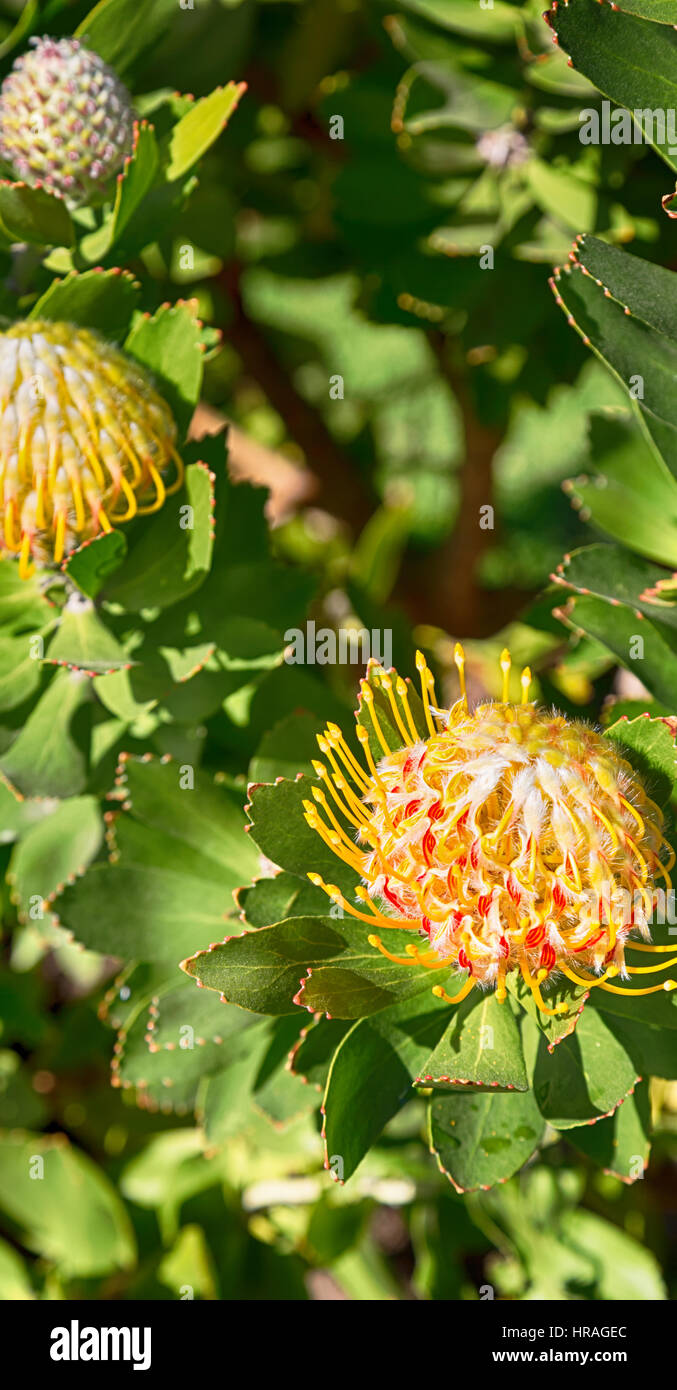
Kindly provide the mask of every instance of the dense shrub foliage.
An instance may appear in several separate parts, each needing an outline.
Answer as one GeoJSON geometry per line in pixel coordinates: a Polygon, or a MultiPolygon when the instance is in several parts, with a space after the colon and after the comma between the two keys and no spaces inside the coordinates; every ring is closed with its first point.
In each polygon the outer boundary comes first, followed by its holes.
{"type": "Polygon", "coordinates": [[[677,1112],[677,951],[672,883],[677,723],[677,292],[673,250],[677,137],[668,120],[677,42],[670,0],[570,0],[541,17],[542,0],[289,0],[29,0],[0,5],[0,842],[4,885],[0,975],[0,1294],[3,1298],[200,1299],[666,1299],[675,1281],[665,1242],[677,1112]]]}

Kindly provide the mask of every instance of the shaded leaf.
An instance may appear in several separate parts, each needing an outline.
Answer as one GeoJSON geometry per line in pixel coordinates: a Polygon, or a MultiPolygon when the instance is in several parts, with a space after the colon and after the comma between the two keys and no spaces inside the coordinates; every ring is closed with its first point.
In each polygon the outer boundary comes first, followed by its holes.
{"type": "Polygon", "coordinates": [[[339,1043],[330,1067],[323,1103],[325,1118],[324,1128],[327,1160],[333,1171],[336,1156],[342,1159],[341,1179],[350,1177],[387,1122],[412,1096],[412,1084],[448,1022],[449,1006],[431,994],[426,982],[421,982],[421,994],[385,1009],[371,1018],[359,1020],[339,1043]]]}
{"type": "Polygon", "coordinates": [[[418,1080],[421,1085],[447,1086],[460,1085],[490,1086],[502,1089],[527,1090],[528,1083],[518,1024],[509,999],[499,1004],[495,992],[483,994],[475,990],[453,1010],[438,1043],[422,1065],[418,1080]]]}
{"type": "Polygon", "coordinates": [[[56,634],[50,643],[45,656],[45,663],[62,666],[94,676],[125,668],[130,665],[128,655],[113,636],[99,616],[91,600],[75,592],[66,602],[56,634]]]}
{"type": "Polygon", "coordinates": [[[467,1191],[489,1187],[510,1177],[520,1169],[533,1152],[543,1135],[545,1127],[532,1091],[508,1093],[494,1092],[436,1095],[430,1100],[429,1117],[429,1139],[431,1150],[436,1156],[441,1171],[447,1175],[457,1191],[467,1191]]]}
{"type": "Polygon", "coordinates": [[[109,1180],[90,1158],[71,1145],[63,1135],[26,1134],[19,1131],[0,1134],[0,1206],[22,1230],[22,1244],[48,1260],[57,1262],[65,1277],[94,1277],[130,1267],[135,1262],[135,1244],[132,1228],[123,1203],[109,1180]]]}
{"type": "Polygon", "coordinates": [[[57,806],[52,812],[27,829],[13,852],[7,875],[13,891],[13,896],[25,915],[33,899],[46,899],[60,888],[70,876],[83,873],[86,866],[98,854],[103,838],[103,826],[98,802],[91,796],[71,798],[57,806]]]}
{"type": "Polygon", "coordinates": [[[135,0],[100,0],[75,30],[75,37],[81,39],[85,46],[95,51],[118,72],[122,72],[134,62],[136,58],[160,36],[175,14],[176,8],[174,0],[144,0],[143,11],[135,0]]]}
{"type": "Polygon", "coordinates": [[[213,511],[214,499],[211,475],[205,466],[193,463],[186,469],[185,486],[178,493],[167,499],[163,507],[145,526],[134,542],[124,565],[106,585],[104,597],[133,612],[156,606],[163,607],[177,603],[190,594],[202,583],[210,567],[213,543],[213,511]]]}
{"type": "Polygon", "coordinates": [[[594,1162],[626,1183],[631,1183],[643,1177],[648,1164],[651,1145],[650,1141],[651,1113],[648,1081],[637,1084],[634,1091],[620,1106],[613,1115],[594,1124],[569,1130],[567,1136],[570,1143],[594,1162]]]}
{"type": "Polygon", "coordinates": [[[22,183],[10,183],[3,180],[0,184],[0,225],[13,241],[26,242],[43,246],[72,246],[74,241],[73,224],[64,202],[43,188],[34,188],[22,183]]]}
{"type": "Polygon", "coordinates": [[[117,570],[124,560],[127,553],[127,542],[124,533],[118,530],[113,530],[108,533],[104,533],[85,543],[69,555],[64,568],[69,579],[74,582],[83,594],[92,599],[96,598],[110,576],[117,570]]]}
{"type": "Polygon", "coordinates": [[[85,737],[88,733],[89,717],[87,706],[91,698],[88,681],[80,672],[57,672],[9,749],[0,760],[0,769],[18,791],[25,796],[52,796],[63,797],[76,795],[85,787],[87,768],[85,737]]]}
{"type": "Polygon", "coordinates": [[[567,1130],[582,1124],[600,1119],[614,1111],[631,1091],[639,1078],[635,1065],[599,1012],[587,1006],[584,1010],[575,1033],[563,1040],[553,1053],[549,1054],[543,1041],[539,1042],[533,1074],[533,1092],[543,1117],[556,1128],[567,1130]]]}
{"type": "Polygon", "coordinates": [[[140,287],[131,272],[117,269],[103,270],[99,269],[78,273],[74,272],[62,279],[55,279],[37,301],[28,317],[32,319],[43,319],[66,322],[94,330],[106,338],[119,341],[125,337],[134,311],[137,305],[140,287]]]}
{"type": "Polygon", "coordinates": [[[180,433],[185,434],[200,394],[203,372],[203,358],[201,328],[196,315],[197,301],[161,306],[152,317],[144,317],[137,320],[124,344],[125,350],[152,373],[159,390],[170,406],[179,427],[180,433]]]}

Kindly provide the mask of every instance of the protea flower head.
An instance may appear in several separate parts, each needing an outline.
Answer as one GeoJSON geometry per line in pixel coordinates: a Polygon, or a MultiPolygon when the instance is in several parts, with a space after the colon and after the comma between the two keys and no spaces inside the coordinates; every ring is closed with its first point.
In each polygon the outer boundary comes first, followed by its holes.
{"type": "Polygon", "coordinates": [[[537,707],[528,697],[531,679],[528,668],[522,673],[522,704],[508,701],[510,654],[502,652],[503,699],[469,709],[465,694],[463,650],[457,644],[455,656],[461,679],[461,699],[448,710],[437,708],[433,678],[421,653],[417,655],[427,736],[415,724],[408,683],[372,662],[362,686],[356,733],[365,758],[362,766],[334,724],[317,740],[326,761],[313,764],[323,786],[313,786],[314,802],[304,802],[307,821],[339,858],[356,870],[363,882],[355,891],[366,911],[357,910],[339,890],[312,872],[307,876],[345,910],[370,926],[369,944],[396,963],[465,972],[465,979],[452,997],[439,985],[432,991],[450,1003],[460,1002],[474,987],[495,988],[499,1002],[506,999],[506,976],[518,970],[543,1014],[567,1013],[569,1004],[548,1002],[547,985],[562,976],[576,985],[631,995],[677,988],[675,979],[634,989],[634,976],[652,975],[677,963],[661,954],[675,948],[649,944],[649,925],[658,881],[671,890],[670,870],[675,857],[663,833],[663,816],[613,743],[585,724],[537,707]],[[379,933],[400,928],[414,934],[403,955],[391,953],[379,933]],[[658,954],[658,964],[627,964],[634,952],[658,954]],[[382,756],[375,761],[370,743],[379,746],[382,756]]]}
{"type": "Polygon", "coordinates": [[[63,323],[36,320],[17,323],[0,335],[0,539],[8,551],[19,555],[22,578],[31,573],[31,554],[39,565],[58,563],[80,543],[120,523],[161,508],[167,494],[181,486],[184,468],[175,447],[176,427],[168,406],[153,389],[142,370],[94,332],[63,323]],[[173,460],[175,476],[169,488],[163,475],[173,460]]]}
{"type": "Polygon", "coordinates": [[[102,198],[133,147],[134,116],[130,95],[109,66],[96,54],[82,47],[76,38],[45,38],[31,40],[33,48],[18,58],[0,90],[0,157],[11,167],[17,177],[34,187],[38,183],[74,206],[102,198]]]}

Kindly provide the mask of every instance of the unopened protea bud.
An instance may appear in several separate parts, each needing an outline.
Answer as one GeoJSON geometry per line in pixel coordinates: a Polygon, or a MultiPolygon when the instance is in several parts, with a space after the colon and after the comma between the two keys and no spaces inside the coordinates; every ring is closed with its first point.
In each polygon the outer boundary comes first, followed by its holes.
{"type": "Polygon", "coordinates": [[[38,564],[56,563],[84,540],[139,515],[157,510],[182,481],[183,468],[175,447],[176,428],[169,409],[138,366],[91,331],[66,324],[36,320],[17,323],[0,335],[0,534],[6,550],[19,554],[22,578],[29,574],[31,553],[38,564]],[[164,474],[173,460],[176,475],[168,488],[164,474]]]}
{"type": "Polygon", "coordinates": [[[469,710],[464,691],[462,649],[455,648],[463,697],[449,710],[437,709],[432,675],[418,654],[427,736],[415,721],[406,681],[374,665],[362,685],[361,718],[356,731],[366,759],[362,766],[333,724],[318,741],[326,761],[313,764],[324,787],[313,787],[314,802],[305,802],[306,819],[338,857],[358,872],[364,884],[355,891],[367,911],[359,911],[340,890],[311,872],[308,877],[342,907],[372,928],[368,942],[396,964],[466,972],[464,981],[452,997],[438,984],[433,992],[451,1004],[462,1000],[475,987],[493,987],[502,1003],[508,974],[517,970],[544,1014],[567,1013],[567,1002],[553,1004],[543,992],[558,975],[578,986],[634,996],[677,987],[674,979],[634,989],[630,981],[677,964],[663,954],[675,948],[649,945],[649,924],[658,880],[671,889],[669,871],[675,857],[663,834],[663,816],[612,742],[584,724],[541,709],[528,700],[530,672],[522,673],[522,705],[508,702],[509,653],[502,653],[503,700],[469,710]],[[656,952],[658,964],[627,964],[626,953],[656,952]],[[407,932],[416,934],[401,955],[391,941],[407,932]],[[370,742],[378,743],[383,756],[375,763],[370,742]]]}
{"type": "Polygon", "coordinates": [[[0,158],[10,166],[16,177],[33,186],[40,184],[73,206],[101,199],[132,149],[134,117],[129,93],[104,61],[72,38],[32,40],[34,48],[18,58],[0,90],[0,158]]]}

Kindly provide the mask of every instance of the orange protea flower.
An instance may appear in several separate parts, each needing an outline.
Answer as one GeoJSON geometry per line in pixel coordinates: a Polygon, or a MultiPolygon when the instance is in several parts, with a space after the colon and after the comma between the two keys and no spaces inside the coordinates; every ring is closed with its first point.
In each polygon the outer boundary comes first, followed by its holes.
{"type": "Polygon", "coordinates": [[[638,995],[677,987],[675,979],[637,989],[611,981],[655,973],[677,963],[660,955],[675,948],[648,944],[650,921],[658,878],[671,890],[670,870],[675,857],[663,834],[663,816],[615,745],[587,725],[538,708],[528,699],[531,672],[522,672],[522,705],[508,702],[509,652],[502,652],[503,698],[470,711],[465,695],[463,651],[455,649],[463,697],[449,710],[437,709],[433,678],[420,652],[417,657],[427,737],[416,728],[406,681],[371,662],[363,684],[356,732],[366,760],[362,767],[334,724],[317,742],[329,765],[313,763],[326,791],[313,787],[315,802],[305,801],[306,820],[338,857],[356,870],[364,882],[355,892],[368,911],[358,911],[337,888],[311,872],[308,877],[347,911],[374,928],[405,928],[426,941],[408,944],[404,956],[391,954],[375,931],[367,937],[372,946],[397,963],[467,971],[465,982],[452,998],[438,985],[432,992],[454,1004],[476,987],[495,987],[499,1001],[505,1001],[507,973],[518,970],[543,1014],[567,1013],[566,1001],[550,1007],[541,992],[551,979],[562,975],[576,985],[638,995]],[[639,966],[626,963],[626,951],[659,953],[659,963],[639,966]],[[383,755],[375,764],[367,728],[367,720],[383,755]]]}
{"type": "Polygon", "coordinates": [[[0,335],[0,541],[9,552],[19,553],[22,578],[31,573],[31,554],[39,564],[57,563],[80,543],[138,515],[155,511],[181,483],[184,469],[175,448],[176,428],[168,406],[153,389],[142,369],[92,331],[61,323],[37,321],[18,322],[0,335]],[[173,459],[176,473],[171,488],[166,485],[163,474],[173,459]]]}

